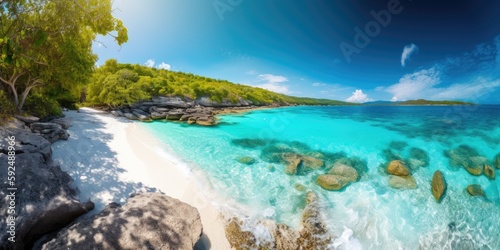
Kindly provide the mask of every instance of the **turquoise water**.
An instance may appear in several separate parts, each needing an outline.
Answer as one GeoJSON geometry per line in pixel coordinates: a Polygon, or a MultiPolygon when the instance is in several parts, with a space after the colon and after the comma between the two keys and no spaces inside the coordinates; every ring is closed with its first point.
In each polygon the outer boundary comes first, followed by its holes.
{"type": "Polygon", "coordinates": [[[143,125],[158,138],[166,143],[165,149],[172,150],[193,169],[201,170],[207,178],[210,188],[228,201],[234,201],[252,210],[252,216],[272,219],[295,227],[299,226],[301,212],[304,206],[304,195],[307,190],[314,190],[321,199],[325,219],[332,232],[339,237],[346,228],[353,230],[354,240],[362,245],[362,249],[466,249],[470,246],[480,249],[500,249],[500,179],[490,180],[483,176],[472,176],[461,167],[453,166],[444,152],[460,147],[487,160],[491,166],[495,155],[500,152],[500,106],[477,106],[363,107],[293,107],[256,111],[245,114],[221,116],[221,125],[214,127],[189,126],[181,123],[155,122],[143,125]],[[412,168],[412,174],[417,181],[418,189],[398,190],[388,186],[388,177],[382,168],[390,160],[398,157],[404,160],[411,158],[412,152],[419,152],[417,158],[429,164],[412,168]],[[360,181],[351,184],[341,191],[327,191],[318,186],[315,181],[318,175],[327,172],[338,159],[348,159],[361,174],[360,181]],[[284,174],[284,165],[272,157],[274,153],[282,150],[323,157],[326,166],[319,170],[301,171],[296,175],[284,174]],[[440,204],[435,201],[430,189],[430,184],[434,170],[442,170],[448,185],[446,194],[440,204]],[[485,190],[486,198],[470,197],[464,189],[470,184],[479,184],[485,190]],[[235,160],[243,156],[249,156],[257,161],[251,165],[246,165],[235,160]]]}

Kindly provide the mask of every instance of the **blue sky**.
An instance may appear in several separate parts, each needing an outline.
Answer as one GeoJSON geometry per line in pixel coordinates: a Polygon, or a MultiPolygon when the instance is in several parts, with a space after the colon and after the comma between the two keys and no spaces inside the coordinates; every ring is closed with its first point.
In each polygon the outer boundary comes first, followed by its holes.
{"type": "Polygon", "coordinates": [[[111,57],[125,63],[136,63],[178,71],[182,71],[264,88],[291,95],[363,102],[374,100],[404,100],[421,98],[437,100],[467,100],[479,103],[500,103],[500,1],[465,1],[386,0],[382,1],[258,0],[146,0],[140,1],[114,0],[114,15],[123,21],[129,31],[129,41],[120,48],[114,44],[110,37],[99,37],[94,45],[94,50],[99,56],[98,65],[111,57]]]}

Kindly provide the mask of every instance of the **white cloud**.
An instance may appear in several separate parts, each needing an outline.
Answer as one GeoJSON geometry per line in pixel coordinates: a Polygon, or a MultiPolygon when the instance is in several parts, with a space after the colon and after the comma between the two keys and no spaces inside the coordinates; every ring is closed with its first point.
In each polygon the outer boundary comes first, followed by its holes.
{"type": "Polygon", "coordinates": [[[155,63],[156,62],[152,59],[148,59],[144,64],[145,66],[150,67],[154,67],[155,63]]]}
{"type": "Polygon", "coordinates": [[[370,101],[373,99],[367,98],[369,97],[365,94],[363,92],[361,89],[358,89],[351,93],[353,95],[346,99],[346,101],[351,102],[361,103],[370,101]]]}
{"type": "Polygon", "coordinates": [[[164,62],[160,63],[157,67],[159,69],[169,70],[171,69],[171,65],[164,62]]]}
{"type": "Polygon", "coordinates": [[[289,86],[281,83],[289,81],[286,77],[269,74],[261,74],[257,77],[260,81],[264,81],[267,83],[265,83],[257,85],[255,86],[258,87],[279,93],[288,94],[290,93],[289,88],[289,86]]]}
{"type": "Polygon", "coordinates": [[[312,86],[317,87],[327,86],[327,84],[316,82],[312,84],[312,86]]]}
{"type": "Polygon", "coordinates": [[[411,74],[407,74],[402,77],[397,84],[392,85],[384,89],[389,93],[393,94],[393,99],[400,100],[416,99],[416,97],[421,98],[425,97],[434,85],[438,84],[440,81],[440,73],[432,67],[431,69],[423,70],[415,72],[411,74]]]}
{"type": "Polygon", "coordinates": [[[403,51],[401,57],[401,65],[404,67],[406,63],[406,62],[412,54],[418,52],[418,48],[415,44],[411,43],[413,44],[406,45],[403,49],[403,51]]]}

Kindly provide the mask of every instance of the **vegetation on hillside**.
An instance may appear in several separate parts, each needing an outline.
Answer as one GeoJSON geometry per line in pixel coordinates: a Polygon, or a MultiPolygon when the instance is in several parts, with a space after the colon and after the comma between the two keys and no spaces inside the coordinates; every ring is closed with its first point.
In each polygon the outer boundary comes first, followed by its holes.
{"type": "Polygon", "coordinates": [[[37,108],[46,108],[41,104],[48,104],[47,110],[39,113],[51,112],[54,100],[61,102],[75,102],[79,96],[81,87],[87,83],[89,78],[92,74],[97,57],[92,51],[92,43],[95,39],[97,34],[113,36],[119,45],[127,41],[127,31],[121,21],[112,16],[112,9],[111,0],[40,0],[36,1],[28,0],[0,1],[0,89],[19,113],[30,99],[30,93],[35,91],[40,98],[34,96],[32,102],[42,101],[37,108]]]}
{"type": "Polygon", "coordinates": [[[350,103],[324,99],[304,98],[294,97],[276,93],[263,89],[240,84],[235,84],[225,80],[219,80],[196,75],[188,73],[169,71],[143,66],[136,64],[124,64],[118,63],[114,58],[106,61],[104,65],[96,69],[90,83],[87,88],[86,97],[87,102],[91,105],[107,105],[113,107],[133,103],[137,101],[160,95],[171,96],[179,96],[194,99],[202,97],[208,97],[214,101],[220,102],[224,99],[236,103],[240,98],[251,101],[257,105],[279,104],[290,105],[288,104],[311,105],[353,105],[350,103]]]}

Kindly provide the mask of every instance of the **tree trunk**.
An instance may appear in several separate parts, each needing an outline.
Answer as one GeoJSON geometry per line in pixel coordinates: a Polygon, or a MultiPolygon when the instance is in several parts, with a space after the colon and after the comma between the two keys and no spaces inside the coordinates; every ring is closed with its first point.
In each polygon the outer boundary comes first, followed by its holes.
{"type": "Polygon", "coordinates": [[[21,96],[21,100],[20,101],[16,107],[17,107],[19,111],[21,111],[24,105],[26,99],[28,95],[32,88],[42,85],[40,82],[36,81],[33,84],[27,87],[26,88],[23,92],[21,96]]]}

